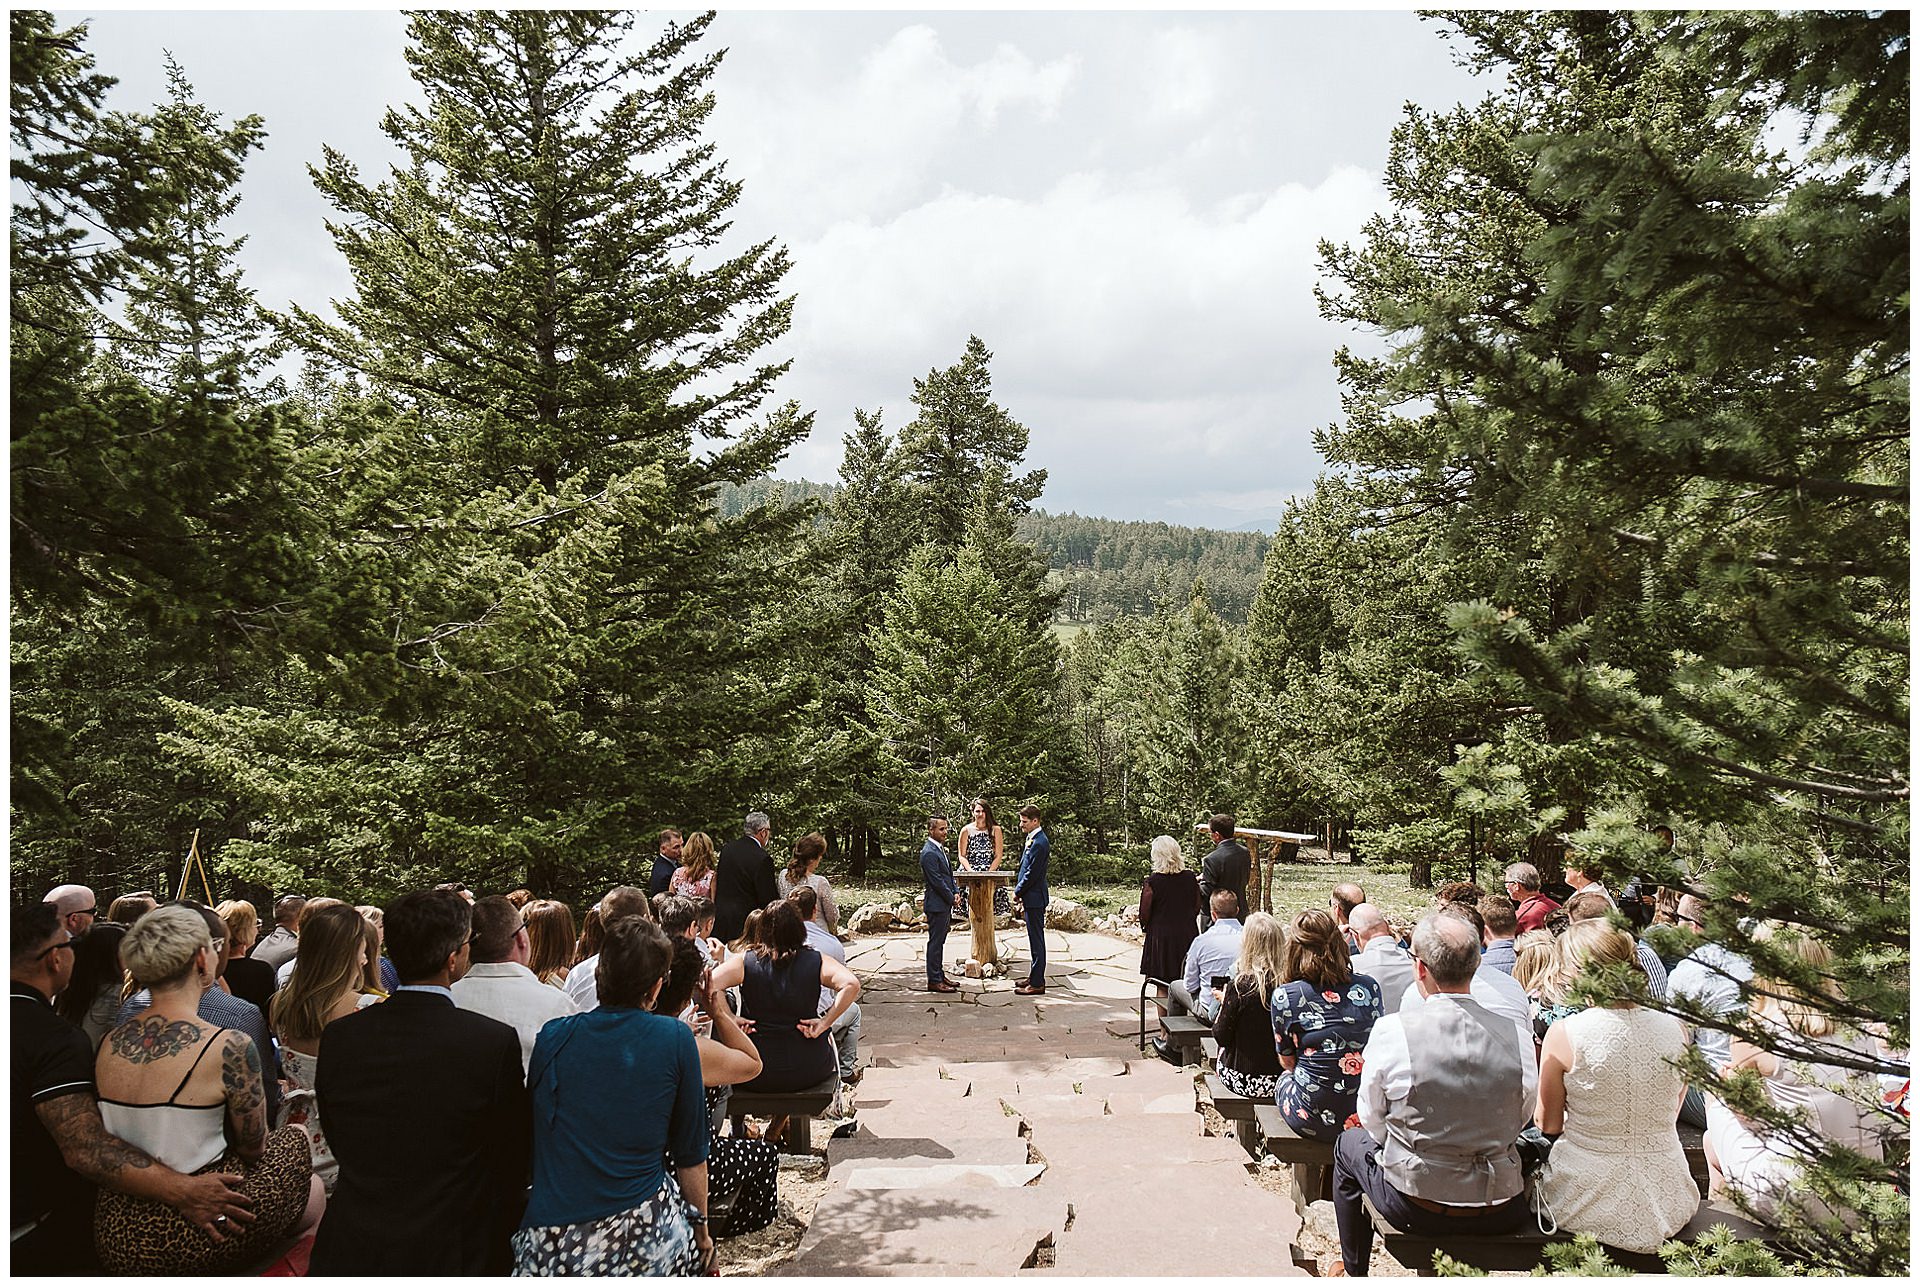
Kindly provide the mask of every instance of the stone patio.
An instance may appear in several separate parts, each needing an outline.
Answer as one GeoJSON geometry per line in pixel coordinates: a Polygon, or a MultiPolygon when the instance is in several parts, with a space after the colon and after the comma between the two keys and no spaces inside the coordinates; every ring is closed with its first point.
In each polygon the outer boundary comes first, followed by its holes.
{"type": "MultiPolygon", "coordinates": [[[[1072,1276],[1300,1275],[1290,1253],[1299,1224],[1292,1204],[1251,1180],[1245,1153],[1230,1139],[1206,1135],[1191,1077],[1136,1047],[1139,946],[1106,935],[1048,932],[1047,995],[1016,997],[1013,979],[960,979],[954,995],[923,992],[925,936],[883,935],[858,938],[848,946],[849,962],[862,978],[864,1077],[857,1091],[857,1132],[827,1144],[829,1187],[783,1274],[821,1276],[1050,1274],[1072,1276]]],[[[998,937],[1004,958],[1024,962],[1026,934],[1013,930],[998,937]]],[[[949,938],[950,955],[966,946],[949,938]]]]}

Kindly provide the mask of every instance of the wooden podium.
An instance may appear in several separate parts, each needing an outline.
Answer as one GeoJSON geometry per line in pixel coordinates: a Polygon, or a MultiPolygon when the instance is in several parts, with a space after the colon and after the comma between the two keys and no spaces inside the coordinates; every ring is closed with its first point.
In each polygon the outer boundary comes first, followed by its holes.
{"type": "MultiPolygon", "coordinates": [[[[966,893],[968,901],[968,916],[972,942],[972,960],[980,967],[998,963],[993,906],[996,882],[1011,882],[1016,873],[1008,870],[972,870],[962,866],[954,872],[955,880],[966,893]]],[[[968,969],[969,976],[974,976],[974,969],[968,969]]]]}

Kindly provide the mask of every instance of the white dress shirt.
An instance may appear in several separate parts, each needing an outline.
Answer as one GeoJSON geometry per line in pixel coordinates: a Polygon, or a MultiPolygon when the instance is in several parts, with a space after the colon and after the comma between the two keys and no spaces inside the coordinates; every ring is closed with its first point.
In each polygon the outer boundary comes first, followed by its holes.
{"type": "MultiPolygon", "coordinates": [[[[1399,1013],[1384,1017],[1375,1024],[1363,1054],[1363,1065],[1357,1097],[1357,1112],[1361,1125],[1375,1141],[1385,1143],[1386,1123],[1391,1113],[1405,1103],[1413,1084],[1412,1060],[1403,1023],[1399,1013]]],[[[1536,1098],[1538,1077],[1530,1024],[1519,1034],[1522,1040],[1516,1061],[1519,1067],[1505,1070],[1488,1070],[1488,1075],[1518,1075],[1522,1083],[1523,1099],[1530,1112],[1536,1098]]],[[[1455,1004],[1455,994],[1437,993],[1424,1004],[1455,1004]]]]}
{"type": "Polygon", "coordinates": [[[514,1028],[519,1036],[523,1060],[523,1075],[529,1066],[535,1040],[541,1028],[552,1019],[577,1012],[574,1003],[559,990],[541,982],[526,966],[511,962],[474,964],[465,976],[452,984],[451,992],[457,1006],[498,1020],[514,1028]]]}
{"type": "Polygon", "coordinates": [[[1403,1002],[1404,995],[1415,979],[1414,965],[1411,955],[1387,932],[1368,939],[1361,951],[1351,956],[1351,969],[1356,973],[1369,975],[1380,986],[1385,1016],[1397,1012],[1403,1002]]]}
{"type": "Polygon", "coordinates": [[[576,1012],[585,1013],[598,1008],[597,981],[596,976],[599,954],[596,953],[570,968],[565,984],[566,994],[574,1004],[576,1012]]]}

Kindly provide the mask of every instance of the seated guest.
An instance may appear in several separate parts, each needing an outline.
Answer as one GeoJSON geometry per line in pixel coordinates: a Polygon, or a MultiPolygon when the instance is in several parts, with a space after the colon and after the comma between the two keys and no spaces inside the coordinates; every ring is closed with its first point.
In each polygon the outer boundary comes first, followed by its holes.
{"type": "MultiPolygon", "coordinates": [[[[1615,910],[1615,906],[1590,888],[1577,893],[1564,904],[1570,923],[1593,919],[1604,919],[1615,910]]],[[[1668,994],[1668,977],[1666,969],[1655,952],[1636,937],[1634,941],[1636,956],[1648,978],[1651,998],[1664,1001],[1668,994]]]]}
{"type": "Polygon", "coordinates": [[[564,991],[576,941],[573,917],[570,908],[564,903],[547,899],[531,901],[524,910],[525,926],[530,943],[528,967],[542,983],[564,991]]]}
{"type": "MultiPolygon", "coordinates": [[[[202,991],[198,1003],[200,1017],[214,1026],[235,1029],[251,1038],[265,1077],[267,1118],[271,1122],[278,1117],[281,1101],[279,1082],[281,1069],[264,1014],[251,1004],[213,986],[202,991]]],[[[203,919],[216,952],[216,975],[225,968],[228,946],[223,922],[211,909],[192,901],[163,904],[189,908],[203,919]]],[[[148,990],[140,989],[120,1005],[115,1023],[124,1023],[147,1009],[152,1002],[148,990]]]]}
{"type": "MultiPolygon", "coordinates": [[[[862,1016],[861,1006],[856,1002],[846,1008],[835,1022],[832,1034],[836,1046],[840,1078],[843,1085],[854,1085],[860,1080],[858,1058],[862,1016]]],[[[798,885],[786,896],[803,918],[808,946],[844,966],[846,962],[844,945],[815,920],[814,890],[807,885],[798,885]]],[[[835,994],[832,989],[823,985],[820,997],[820,1013],[825,1014],[832,1006],[835,994]]]]}
{"type": "Polygon", "coordinates": [[[837,1076],[836,1048],[829,1038],[834,1023],[857,999],[862,988],[848,967],[806,945],[804,922],[791,902],[776,899],[766,907],[759,926],[763,940],[725,962],[712,973],[719,988],[742,987],[742,1010],[753,1022],[752,1037],[764,1069],[745,1089],[774,1092],[807,1090],[837,1076]],[[820,1008],[822,986],[833,989],[834,1001],[823,1014],[820,1008]]]}
{"type": "Polygon", "coordinates": [[[371,926],[373,933],[369,941],[367,977],[362,990],[385,998],[398,986],[397,972],[385,954],[384,927],[384,911],[375,905],[357,905],[355,909],[371,926]]]}
{"type": "Polygon", "coordinates": [[[307,901],[302,895],[290,894],[277,899],[273,906],[274,929],[254,945],[249,958],[264,963],[277,972],[280,966],[293,957],[297,950],[297,923],[307,901]]]}
{"type": "Polygon", "coordinates": [[[1453,880],[1442,883],[1435,892],[1436,905],[1443,907],[1449,903],[1464,902],[1477,904],[1486,894],[1475,882],[1462,880],[1453,880]]]}
{"type": "Polygon", "coordinates": [[[1484,929],[1483,965],[1499,970],[1511,976],[1514,970],[1515,956],[1515,938],[1518,932],[1517,920],[1512,900],[1503,895],[1491,894],[1483,897],[1477,905],[1484,929]]]}
{"type": "Polygon", "coordinates": [[[1351,954],[1359,951],[1361,946],[1356,934],[1351,930],[1350,921],[1352,911],[1367,900],[1362,886],[1353,882],[1344,882],[1334,886],[1329,899],[1329,908],[1341,930],[1351,954]]]}
{"type": "Polygon", "coordinates": [[[1529,1218],[1516,1142],[1533,1109],[1537,1077],[1531,1043],[1523,1042],[1517,1029],[1487,1012],[1469,994],[1481,947],[1468,921],[1435,914],[1415,927],[1412,953],[1424,1004],[1405,1007],[1375,1024],[1365,1050],[1357,1109],[1358,1125],[1338,1136],[1333,1161],[1334,1208],[1344,1270],[1349,1277],[1367,1275],[1373,1231],[1366,1202],[1399,1231],[1428,1236],[1510,1232],[1529,1218]]]}
{"type": "Polygon", "coordinates": [[[1564,1234],[1589,1233],[1613,1248],[1651,1254],[1689,1222],[1698,1209],[1699,1195],[1673,1122],[1686,1084],[1675,1064],[1687,1044],[1683,1025],[1675,1017],[1645,1008],[1646,980],[1634,953],[1634,936],[1602,919],[1576,920],[1563,938],[1565,953],[1588,966],[1610,968],[1626,980],[1620,1001],[1588,1008],[1553,1025],[1542,1042],[1536,1120],[1543,1134],[1559,1137],[1551,1152],[1551,1165],[1539,1178],[1535,1200],[1564,1234]]]}
{"type": "MultiPolygon", "coordinates": [[[[326,1057],[317,1070],[318,1101],[339,1166],[337,1187],[311,1252],[312,1275],[501,1275],[512,1265],[509,1242],[525,1201],[531,1128],[517,1035],[504,1023],[457,1008],[450,987],[469,968],[471,907],[455,892],[433,890],[405,894],[388,908],[385,922],[388,950],[402,981],[389,1000],[337,1019],[324,1030],[326,1057]]],[[[610,1101],[631,1103],[631,1081],[610,1101]]]]}
{"type": "Polygon", "coordinates": [[[690,901],[693,908],[694,920],[693,939],[701,948],[710,966],[717,966],[725,959],[726,949],[713,934],[717,913],[712,899],[698,898],[690,901]]]}
{"type": "Polygon", "coordinates": [[[652,1007],[655,1014],[676,1016],[689,1011],[701,1018],[694,1028],[710,1129],[707,1162],[710,1204],[720,1205],[733,1195],[726,1228],[713,1230],[715,1237],[734,1236],[760,1229],[771,1223],[777,1213],[778,1150],[770,1140],[720,1134],[719,1125],[727,1119],[723,1110],[727,1088],[757,1077],[763,1068],[756,1048],[732,1014],[724,989],[712,987],[705,958],[690,939],[675,940],[667,980],[652,1007]]]}
{"type": "Polygon", "coordinates": [[[1521,932],[1544,928],[1548,916],[1561,905],[1541,892],[1541,875],[1532,863],[1522,862],[1510,865],[1505,871],[1505,892],[1516,902],[1516,921],[1521,932]]]}
{"type": "Polygon", "coordinates": [[[1512,976],[1531,1000],[1537,1002],[1543,994],[1545,986],[1557,970],[1559,958],[1557,937],[1548,929],[1524,931],[1515,938],[1515,962],[1512,976]]]}
{"type": "Polygon", "coordinates": [[[685,839],[682,864],[668,881],[667,893],[682,897],[712,897],[716,878],[715,848],[709,836],[703,832],[696,832],[685,839]]]}
{"type": "Polygon", "coordinates": [[[512,1241],[515,1276],[680,1276],[706,1272],[712,1265],[713,1244],[707,1228],[709,1124],[703,1102],[701,1064],[692,1028],[670,1016],[650,1012],[672,960],[672,940],[650,919],[610,917],[598,962],[597,1008],[556,1019],[541,1031],[533,1057],[533,1183],[524,1218],[512,1241]]]}
{"type": "Polygon", "coordinates": [[[157,900],[149,891],[119,896],[110,904],[106,918],[108,922],[129,926],[157,905],[157,900]]]}
{"type": "Polygon", "coordinates": [[[1196,874],[1184,869],[1182,848],[1170,835],[1157,836],[1150,844],[1151,872],[1143,882],[1139,903],[1139,922],[1144,935],[1140,968],[1142,977],[1170,981],[1183,976],[1186,953],[1198,932],[1199,890],[1196,874]]]}
{"type": "MultiPolygon", "coordinates": [[[[597,924],[608,930],[614,921],[629,916],[651,920],[651,905],[649,897],[644,891],[629,885],[621,885],[610,890],[597,906],[597,924]]],[[[597,1007],[597,977],[598,953],[597,948],[593,955],[584,957],[567,973],[566,992],[580,1013],[588,1012],[597,1007]]]]}
{"type": "Polygon", "coordinates": [[[114,1274],[207,1274],[246,1269],[267,1258],[283,1241],[301,1236],[317,1222],[326,1203],[321,1185],[312,1175],[306,1138],[296,1126],[269,1133],[262,1068],[253,1041],[241,1032],[207,1023],[199,1014],[200,998],[217,980],[219,957],[206,918],[193,906],[169,904],[146,914],[126,933],[121,952],[132,977],[151,994],[151,1006],[111,1031],[96,1060],[95,1076],[104,1126],[116,1136],[182,1174],[218,1170],[244,1173],[242,1191],[253,1200],[253,1222],[219,1243],[210,1242],[168,1206],[122,1193],[102,1193],[94,1215],[94,1238],[104,1269],[114,1274]]]}
{"type": "MultiPolygon", "coordinates": [[[[1486,963],[1484,954],[1471,980],[1470,993],[1474,1000],[1491,1012],[1512,1021],[1525,1036],[1531,1034],[1534,1015],[1532,1004],[1523,987],[1508,974],[1486,963]]],[[[1435,915],[1460,919],[1472,926],[1477,941],[1484,940],[1485,928],[1476,906],[1470,903],[1456,902],[1441,905],[1435,915]]],[[[1422,993],[1413,985],[1402,997],[1402,1007],[1424,1004],[1422,993]]]]}
{"type": "Polygon", "coordinates": [[[604,935],[604,925],[599,904],[595,903],[582,917],[579,937],[575,945],[569,968],[569,978],[573,966],[598,954],[604,935]]]}
{"type": "Polygon", "coordinates": [[[1214,890],[1208,901],[1212,924],[1189,945],[1182,977],[1171,985],[1170,994],[1177,1012],[1183,1010],[1211,1023],[1221,1002],[1212,985],[1212,979],[1230,976],[1234,961],[1238,958],[1243,925],[1238,915],[1241,897],[1237,890],[1228,887],[1214,890]]]}
{"type": "Polygon", "coordinates": [[[648,888],[649,896],[656,896],[668,892],[673,875],[681,865],[684,845],[682,835],[678,829],[669,827],[663,830],[659,838],[657,851],[652,864],[648,888]]]}
{"type": "Polygon", "coordinates": [[[222,977],[230,994],[256,1006],[264,1015],[267,1011],[275,988],[275,971],[271,966],[250,956],[259,934],[259,916],[252,903],[245,900],[230,900],[218,904],[214,909],[225,925],[229,960],[222,977]]]}
{"type": "Polygon", "coordinates": [[[524,1069],[530,1066],[535,1039],[548,1021],[577,1011],[567,994],[541,983],[529,967],[531,944],[521,913],[504,897],[486,897],[473,904],[471,965],[466,974],[451,985],[456,1006],[491,1017],[514,1028],[520,1040],[524,1069]]]}
{"type": "Polygon", "coordinates": [[[293,1119],[304,1125],[311,1142],[313,1171],[331,1195],[339,1172],[315,1099],[323,1031],[335,1020],[375,1002],[360,990],[366,957],[365,922],[353,908],[344,904],[324,908],[303,922],[300,954],[305,963],[286,988],[275,995],[269,1014],[279,1043],[285,1078],[296,1092],[289,1097],[293,1119]]]}
{"type": "Polygon", "coordinates": [[[1376,906],[1364,902],[1357,905],[1349,915],[1348,925],[1351,938],[1361,944],[1360,952],[1350,959],[1351,969],[1374,979],[1382,993],[1384,1013],[1394,1013],[1399,1007],[1408,988],[1414,986],[1414,968],[1412,958],[1401,944],[1384,915],[1376,906]]]}
{"type": "Polygon", "coordinates": [[[72,978],[54,1003],[59,1015],[85,1032],[92,1047],[96,1052],[109,1030],[115,1026],[121,1003],[124,972],[118,951],[128,926],[110,919],[98,922],[74,944],[72,978]]]}
{"type": "MultiPolygon", "coordinates": [[[[1747,990],[1754,971],[1749,959],[1705,937],[1712,908],[1707,901],[1689,893],[1678,900],[1678,921],[1697,937],[1699,945],[1676,965],[1669,979],[1670,997],[1676,1001],[1687,1001],[1703,1009],[1707,1018],[1727,1018],[1748,1008],[1747,990]]],[[[1730,1034],[1720,1029],[1702,1025],[1692,1027],[1692,1041],[1711,1068],[1718,1072],[1731,1060],[1730,1034]]],[[[1702,1129],[1708,1124],[1702,1089],[1691,1086],[1681,1111],[1680,1121],[1702,1129]]]]}
{"type": "Polygon", "coordinates": [[[228,1234],[241,1232],[252,1219],[239,1175],[217,1170],[198,1176],[183,1175],[106,1131],[95,1096],[94,1055],[81,1031],[56,1013],[49,1002],[69,985],[74,942],[55,903],[43,902],[14,907],[10,932],[11,1013],[9,1049],[13,1086],[10,1207],[12,1215],[10,1269],[15,1275],[89,1274],[99,1269],[92,1228],[97,1185],[173,1207],[187,1224],[183,1247],[218,1246],[228,1234]]]}
{"type": "Polygon", "coordinates": [[[1279,922],[1267,912],[1255,912],[1247,918],[1239,952],[1212,1031],[1219,1044],[1218,1074],[1223,1084],[1234,1093],[1259,1100],[1272,1100],[1281,1071],[1271,1019],[1272,994],[1284,979],[1286,936],[1279,922]]]}
{"type": "Polygon", "coordinates": [[[1590,860],[1583,857],[1576,851],[1569,849],[1562,864],[1566,882],[1572,892],[1563,903],[1583,892],[1590,892],[1602,897],[1611,907],[1617,904],[1612,893],[1599,881],[1597,872],[1589,871],[1586,865],[1590,860]]]}
{"type": "Polygon", "coordinates": [[[1849,1220],[1850,1212],[1835,1211],[1811,1192],[1800,1174],[1817,1147],[1835,1144],[1876,1162],[1883,1158],[1885,1133],[1899,1128],[1879,1113],[1880,1092],[1874,1072],[1829,1061],[1850,1059],[1871,1065],[1880,1057],[1872,1035],[1837,1023],[1832,1011],[1846,1008],[1846,998],[1834,974],[1833,955],[1824,943],[1774,923],[1761,923],[1752,932],[1756,942],[1778,942],[1822,978],[1816,993],[1787,980],[1755,976],[1751,982],[1750,1015],[1782,1052],[1763,1050],[1727,1033],[1731,1052],[1722,1076],[1749,1069],[1758,1075],[1771,1107],[1801,1116],[1800,1128],[1778,1128],[1740,1114],[1716,1096],[1706,1098],[1706,1150],[1712,1192],[1730,1191],[1747,1201],[1759,1220],[1780,1222],[1790,1207],[1799,1218],[1849,1220]]]}
{"type": "MultiPolygon", "coordinates": [[[[328,897],[318,897],[307,900],[300,913],[296,929],[302,933],[309,918],[328,907],[351,906],[340,899],[328,897]]],[[[298,942],[296,938],[295,951],[276,968],[276,988],[283,988],[288,985],[298,962],[298,942]]]]}
{"type": "Polygon", "coordinates": [[[776,884],[780,897],[786,897],[797,887],[808,886],[816,893],[816,909],[812,918],[829,934],[837,934],[839,917],[830,882],[817,871],[826,851],[825,837],[816,832],[803,836],[794,843],[792,858],[788,866],[776,874],[776,884]]]}
{"type": "Polygon", "coordinates": [[[532,892],[524,887],[515,889],[504,896],[509,903],[518,911],[522,911],[533,899],[532,892]]]}
{"type": "Polygon", "coordinates": [[[1329,912],[1309,908],[1295,917],[1286,936],[1280,986],[1271,994],[1270,1023],[1281,1070],[1274,1099],[1289,1129],[1303,1137],[1332,1140],[1351,1124],[1362,1066],[1362,1052],[1384,1008],[1377,980],[1352,970],[1344,939],[1329,912]]]}

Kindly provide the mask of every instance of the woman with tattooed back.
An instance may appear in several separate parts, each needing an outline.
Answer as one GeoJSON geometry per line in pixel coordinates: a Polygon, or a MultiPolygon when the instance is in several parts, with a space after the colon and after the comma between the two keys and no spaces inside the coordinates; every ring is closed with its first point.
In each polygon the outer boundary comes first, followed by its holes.
{"type": "Polygon", "coordinates": [[[210,1025],[197,1014],[200,997],[216,978],[218,955],[203,916],[188,907],[168,906],[144,914],[124,936],[121,959],[140,985],[151,990],[152,1006],[109,1033],[97,1057],[96,1074],[101,1114],[110,1131],[182,1173],[230,1172],[245,1176],[243,1191],[253,1200],[254,1223],[217,1244],[167,1206],[103,1190],[95,1214],[94,1237],[104,1266],[111,1273],[186,1275],[240,1271],[258,1266],[287,1242],[316,1225],[325,1204],[320,1184],[312,1177],[307,1141],[297,1126],[268,1134],[263,1076],[256,1047],[244,1033],[210,1025]]]}

